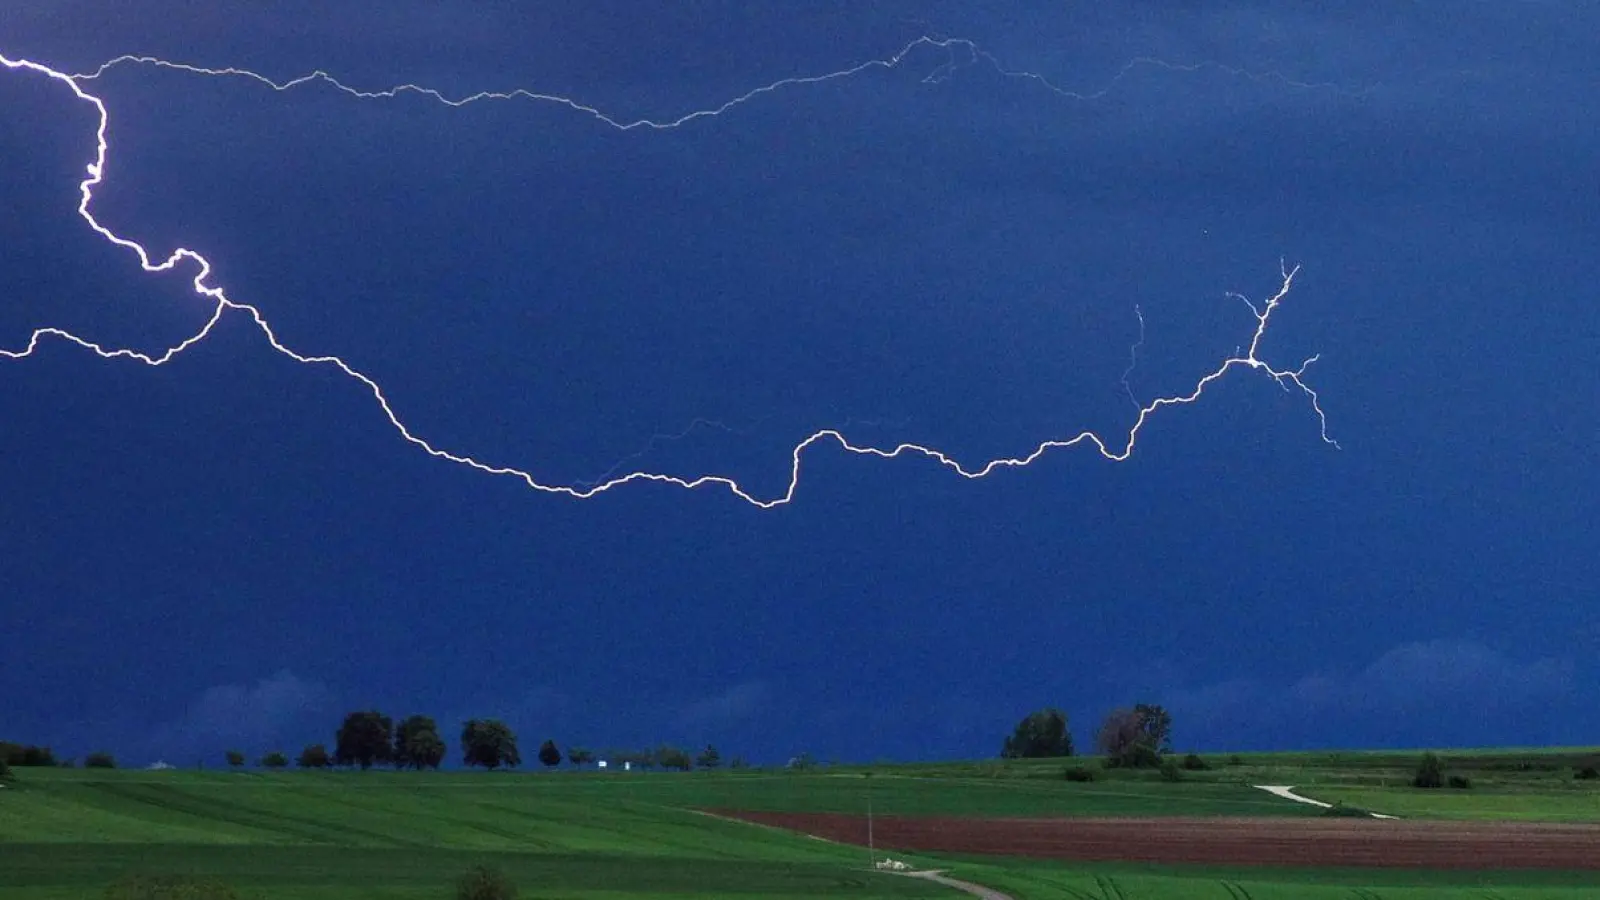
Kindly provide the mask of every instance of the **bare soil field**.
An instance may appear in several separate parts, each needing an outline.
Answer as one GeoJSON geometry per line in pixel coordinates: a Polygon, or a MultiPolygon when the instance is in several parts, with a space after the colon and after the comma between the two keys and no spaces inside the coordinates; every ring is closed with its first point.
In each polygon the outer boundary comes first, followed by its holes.
{"type": "MultiPolygon", "coordinates": [[[[1069,818],[975,818],[879,816],[873,820],[873,844],[882,849],[969,854],[985,854],[1073,860],[1240,865],[1335,866],[1464,869],[1529,869],[1600,870],[1600,824],[1383,821],[1352,818],[1268,819],[1228,818],[1069,818]]],[[[865,846],[868,840],[866,817],[846,814],[719,811],[715,814],[865,846]]]]}

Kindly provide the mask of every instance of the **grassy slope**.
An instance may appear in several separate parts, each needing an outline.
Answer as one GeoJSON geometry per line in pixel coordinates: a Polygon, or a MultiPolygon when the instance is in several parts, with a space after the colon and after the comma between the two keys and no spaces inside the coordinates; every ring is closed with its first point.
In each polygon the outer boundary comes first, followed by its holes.
{"type": "Polygon", "coordinates": [[[990,859],[949,859],[939,864],[951,874],[1007,891],[1020,900],[1231,900],[1459,900],[1592,900],[1598,887],[1592,874],[1534,872],[1498,873],[1462,873],[1356,869],[1299,869],[1144,866],[1008,860],[998,865],[990,859]]]}
{"type": "MultiPolygon", "coordinates": [[[[1471,790],[1418,790],[1409,785],[1422,751],[1380,751],[1237,754],[1238,764],[1229,764],[1229,755],[1206,755],[1211,770],[1184,773],[1183,793],[1194,798],[1205,787],[1221,791],[1231,787],[1253,795],[1252,784],[1296,784],[1301,793],[1328,802],[1339,802],[1409,818],[1502,819],[1561,821],[1600,821],[1600,781],[1576,781],[1572,776],[1575,768],[1600,762],[1600,748],[1553,748],[1549,749],[1477,749],[1440,751],[1446,773],[1470,776],[1474,786],[1471,790]]],[[[1002,781],[1057,779],[1063,767],[1058,761],[946,763],[896,767],[895,773],[931,778],[1002,781]]],[[[1147,791],[1156,799],[1173,793],[1150,773],[1112,773],[1092,787],[1108,791],[1147,791]]],[[[1240,806],[1234,814],[1255,814],[1240,806]]],[[[1091,769],[1099,768],[1092,760],[1082,760],[1091,769]]],[[[1155,814],[1181,814],[1171,808],[1155,814]]],[[[1240,795],[1218,793],[1223,800],[1240,795]]],[[[1315,815],[1315,808],[1301,807],[1315,815]]]]}
{"type": "Polygon", "coordinates": [[[561,789],[584,778],[374,773],[286,773],[282,775],[64,771],[23,772],[17,783],[0,792],[0,896],[22,898],[95,897],[106,883],[130,871],[211,873],[266,897],[442,897],[458,872],[485,859],[513,874],[525,897],[587,897],[652,895],[801,897],[824,895],[874,897],[942,895],[938,887],[866,873],[863,852],[780,832],[711,818],[618,791],[603,783],[561,789]]]}
{"type": "Polygon", "coordinates": [[[1600,752],[1593,748],[1554,748],[1546,750],[1440,750],[1445,773],[1469,776],[1474,786],[1469,789],[1417,789],[1409,786],[1421,754],[1417,752],[1318,753],[1243,755],[1244,769],[1264,783],[1288,783],[1300,785],[1302,793],[1329,802],[1338,802],[1409,818],[1478,819],[1487,820],[1600,821],[1600,781],[1574,780],[1573,770],[1600,760],[1600,752]]]}
{"type": "MultiPolygon", "coordinates": [[[[103,884],[131,870],[215,873],[263,898],[444,897],[453,876],[476,861],[488,860],[515,876],[525,897],[680,897],[952,896],[937,886],[865,872],[862,851],[695,814],[690,807],[862,812],[869,791],[878,814],[1024,815],[1308,815],[1317,809],[1277,800],[1247,786],[1253,783],[1299,783],[1310,795],[1405,814],[1404,804],[1457,804],[1443,812],[1468,817],[1559,817],[1564,809],[1583,815],[1600,800],[1600,784],[1571,782],[1570,765],[1592,751],[1445,753],[1448,771],[1464,771],[1485,787],[1469,792],[1422,792],[1387,785],[1407,778],[1417,754],[1250,754],[1240,764],[1194,773],[1175,786],[1141,773],[1081,784],[1062,781],[1060,761],[983,762],[870,768],[837,768],[814,774],[768,773],[490,775],[483,773],[261,773],[19,770],[19,782],[0,792],[0,896],[29,900],[98,896],[103,884]]],[[[1494,885],[1494,895],[1509,900],[1573,900],[1594,894],[1594,877],[1544,873],[1454,877],[1441,873],[1166,869],[922,857],[957,876],[1011,890],[1019,898],[1121,897],[1127,900],[1372,897],[1441,900],[1494,885]]]]}

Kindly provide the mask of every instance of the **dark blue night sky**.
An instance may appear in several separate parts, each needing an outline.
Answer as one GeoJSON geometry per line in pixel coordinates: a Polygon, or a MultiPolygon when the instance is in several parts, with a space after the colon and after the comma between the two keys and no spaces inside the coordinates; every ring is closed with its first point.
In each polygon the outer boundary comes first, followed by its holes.
{"type": "MultiPolygon", "coordinates": [[[[1185,391],[1251,338],[1249,308],[1278,289],[1280,259],[1303,268],[1260,348],[1263,360],[1291,369],[1305,358],[1339,449],[1324,443],[1308,400],[1258,373],[1231,372],[1193,406],[1160,410],[1123,464],[1080,446],[974,481],[920,458],[871,459],[823,443],[805,454],[795,502],[762,511],[719,489],[633,484],[581,501],[431,458],[402,439],[358,381],[277,355],[242,312],[166,366],[104,360],[57,339],[0,366],[0,736],[52,744],[68,756],[107,746],[131,764],[327,741],[345,709],[507,718],[522,738],[601,746],[708,742],[753,760],[991,757],[1018,716],[1047,703],[1067,709],[1081,744],[1110,707],[1147,699],[1170,707],[1180,750],[1600,742],[1596,601],[1600,138],[1591,107],[1600,8],[1551,2],[1031,4],[698,2],[642,14],[637,3],[316,3],[139,2],[0,9],[0,54],[81,73],[125,52],[288,79],[320,68],[365,91],[413,81],[452,96],[522,87],[591,105],[618,119],[674,119],[770,83],[891,57],[921,36],[965,39],[997,60],[921,44],[896,66],[779,90],[675,129],[619,131],[563,105],[522,99],[449,107],[419,95],[361,101],[320,83],[277,93],[256,82],[129,65],[82,84],[110,108],[110,165],[93,207],[101,222],[163,256],[179,245],[203,252],[233,299],[259,307],[284,343],[307,355],[336,354],[377,380],[406,424],[435,445],[576,487],[628,470],[732,477],[763,498],[784,493],[793,445],[821,427],[879,447],[914,440],[976,465],[1090,428],[1121,443],[1142,401],[1185,391]]],[[[95,109],[47,77],[0,69],[0,349],[20,350],[42,326],[153,353],[200,329],[211,307],[188,288],[195,269],[150,276],[76,216],[77,184],[94,151],[95,109]]]]}

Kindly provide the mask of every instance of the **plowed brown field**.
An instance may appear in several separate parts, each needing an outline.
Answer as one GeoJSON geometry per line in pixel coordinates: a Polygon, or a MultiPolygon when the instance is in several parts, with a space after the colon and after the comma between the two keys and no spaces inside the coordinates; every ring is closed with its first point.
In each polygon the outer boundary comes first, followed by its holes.
{"type": "MultiPolygon", "coordinates": [[[[1600,825],[1434,822],[1332,818],[1320,819],[1174,818],[1054,819],[877,816],[873,821],[873,844],[884,849],[1078,860],[1245,865],[1345,866],[1459,869],[1600,869],[1600,825]]],[[[715,814],[787,829],[847,843],[867,845],[866,817],[840,814],[752,812],[716,810],[715,814]]]]}

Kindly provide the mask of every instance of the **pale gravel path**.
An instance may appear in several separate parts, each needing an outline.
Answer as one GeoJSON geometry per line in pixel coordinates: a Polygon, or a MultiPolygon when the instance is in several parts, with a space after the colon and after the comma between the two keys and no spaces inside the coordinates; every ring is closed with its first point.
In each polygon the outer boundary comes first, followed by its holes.
{"type": "Polygon", "coordinates": [[[947,877],[939,870],[927,870],[926,871],[894,872],[890,873],[908,877],[917,878],[929,881],[962,891],[985,900],[1014,900],[1009,895],[988,887],[947,877]]]}
{"type": "MultiPolygon", "coordinates": [[[[891,869],[877,869],[885,873],[928,880],[967,893],[985,900],[1015,900],[1010,895],[984,886],[947,877],[940,870],[898,871],[891,869]]],[[[723,821],[764,828],[790,835],[798,833],[791,830],[735,818],[720,815],[702,810],[689,810],[694,813],[723,821]]],[[[807,837],[828,843],[839,843],[808,833],[807,837]]],[[[839,846],[853,846],[845,843],[839,846]]]]}
{"type": "MultiPolygon", "coordinates": [[[[1282,798],[1323,808],[1332,808],[1334,804],[1310,798],[1295,792],[1292,785],[1254,785],[1252,786],[1282,798]]],[[[1369,812],[1372,817],[1380,819],[1396,819],[1397,817],[1374,812],[1369,812]]]]}

